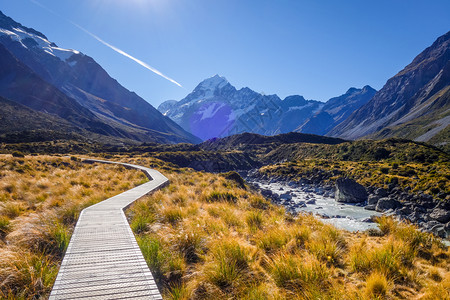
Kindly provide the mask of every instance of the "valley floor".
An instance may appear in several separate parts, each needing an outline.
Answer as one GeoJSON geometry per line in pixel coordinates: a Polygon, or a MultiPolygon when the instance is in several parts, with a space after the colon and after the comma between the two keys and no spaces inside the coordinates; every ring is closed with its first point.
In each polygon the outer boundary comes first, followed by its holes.
{"type": "MultiPolygon", "coordinates": [[[[323,223],[311,215],[303,214],[296,216],[287,213],[282,207],[274,205],[244,184],[236,173],[213,174],[177,168],[166,167],[162,172],[171,179],[171,185],[135,203],[128,212],[132,228],[137,236],[142,251],[166,299],[382,299],[446,299],[450,297],[450,250],[432,235],[418,231],[416,227],[395,221],[386,217],[379,218],[380,231],[375,230],[359,233],[351,233],[323,223]]],[[[155,163],[153,159],[144,157],[127,159],[116,157],[121,160],[150,165],[155,163]]]]}
{"type": "MultiPolygon", "coordinates": [[[[432,235],[418,231],[414,226],[396,222],[386,217],[378,219],[380,230],[352,233],[338,229],[307,214],[293,215],[287,213],[282,207],[274,205],[248,186],[236,172],[214,174],[195,171],[158,160],[149,155],[107,155],[107,159],[137,164],[157,169],[172,181],[169,186],[136,202],[127,212],[127,216],[146,260],[165,299],[428,299],[450,299],[450,250],[432,235]]],[[[11,299],[46,297],[52,285],[72,228],[82,208],[102,200],[145,181],[140,172],[109,165],[82,165],[77,158],[50,156],[13,157],[2,154],[0,172],[0,252],[0,298],[11,299]]]]}

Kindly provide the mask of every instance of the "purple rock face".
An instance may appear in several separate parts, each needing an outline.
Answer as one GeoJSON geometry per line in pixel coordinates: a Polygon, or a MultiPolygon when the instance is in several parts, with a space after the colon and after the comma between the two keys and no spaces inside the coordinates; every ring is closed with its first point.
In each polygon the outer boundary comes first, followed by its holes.
{"type": "Polygon", "coordinates": [[[231,107],[225,103],[215,102],[210,102],[202,105],[190,116],[190,131],[196,136],[204,140],[213,137],[219,137],[228,135],[235,122],[233,112],[231,107]]]}

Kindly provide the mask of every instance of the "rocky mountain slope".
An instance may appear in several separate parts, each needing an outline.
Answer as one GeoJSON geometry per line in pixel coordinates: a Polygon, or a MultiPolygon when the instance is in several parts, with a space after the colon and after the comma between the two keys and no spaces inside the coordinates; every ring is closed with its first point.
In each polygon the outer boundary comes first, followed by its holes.
{"type": "MultiPolygon", "coordinates": [[[[58,90],[55,94],[62,95],[69,101],[71,106],[77,105],[103,126],[110,129],[115,133],[111,136],[117,136],[137,141],[176,142],[199,142],[198,138],[187,132],[171,120],[160,113],[146,101],[134,93],[129,91],[108,75],[106,71],[90,57],[75,50],[64,49],[51,42],[41,33],[33,29],[23,26],[0,12],[0,45],[12,55],[22,66],[26,66],[33,74],[28,84],[38,85],[37,81],[58,90]]],[[[16,96],[12,93],[2,95],[14,101],[16,96]]],[[[45,98],[49,106],[53,106],[53,99],[45,98]]],[[[30,101],[21,103],[35,109],[30,101]]],[[[32,93],[30,89],[24,89],[22,93],[32,93]]],[[[47,107],[43,105],[39,111],[47,111],[47,107]]],[[[104,135],[112,135],[110,131],[104,131],[104,135]]],[[[78,118],[73,118],[71,122],[75,120],[79,122],[78,118]]],[[[11,69],[10,74],[16,74],[11,69]]]]}
{"type": "Polygon", "coordinates": [[[368,102],[375,94],[376,90],[367,85],[361,89],[351,88],[343,95],[329,99],[321,110],[316,114],[310,118],[303,124],[298,127],[296,131],[305,133],[309,133],[321,135],[326,135],[331,130],[346,119],[356,110],[368,102]]]}
{"type": "Polygon", "coordinates": [[[216,137],[222,137],[245,132],[251,132],[266,135],[271,135],[293,131],[298,126],[323,107],[322,102],[311,100],[306,100],[301,96],[290,96],[283,100],[276,95],[264,95],[256,92],[246,87],[238,90],[223,77],[216,75],[203,81],[186,97],[178,102],[172,100],[162,103],[158,108],[163,114],[169,117],[185,129],[204,140],[216,137]]]}
{"type": "MultiPolygon", "coordinates": [[[[121,136],[114,129],[100,121],[92,112],[64,94],[52,85],[48,83],[41,78],[30,69],[19,61],[7,50],[0,44],[0,95],[11,100],[35,110],[65,119],[73,125],[93,132],[121,136]]],[[[20,127],[29,120],[18,121],[16,126],[20,127]]]]}
{"type": "Polygon", "coordinates": [[[363,137],[371,137],[380,138],[396,136],[422,141],[428,141],[443,145],[450,143],[449,127],[450,121],[450,98],[449,94],[450,84],[450,31],[439,38],[429,47],[417,56],[412,62],[396,75],[387,81],[385,85],[369,102],[353,113],[350,117],[330,131],[330,136],[337,136],[348,139],[357,139],[363,137]]]}

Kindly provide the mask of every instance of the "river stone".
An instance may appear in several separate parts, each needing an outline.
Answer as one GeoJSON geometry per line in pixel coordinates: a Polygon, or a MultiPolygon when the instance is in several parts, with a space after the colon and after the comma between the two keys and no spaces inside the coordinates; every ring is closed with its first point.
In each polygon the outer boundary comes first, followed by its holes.
{"type": "Polygon", "coordinates": [[[368,196],[365,188],[352,179],[346,178],[337,178],[336,184],[336,188],[335,197],[336,201],[340,202],[351,203],[357,203],[361,202],[366,201],[368,196]]]}
{"type": "Polygon", "coordinates": [[[261,189],[261,194],[266,197],[271,197],[273,193],[272,192],[271,190],[267,189],[261,189]]]}
{"type": "Polygon", "coordinates": [[[315,199],[311,199],[307,201],[306,200],[306,204],[308,204],[312,205],[316,204],[316,200],[315,199]]]}
{"type": "Polygon", "coordinates": [[[364,208],[364,209],[369,210],[373,210],[373,212],[376,208],[376,205],[374,204],[369,204],[371,205],[366,205],[364,208]]]}
{"type": "Polygon", "coordinates": [[[406,206],[403,207],[397,211],[398,214],[406,216],[406,215],[410,215],[413,212],[411,208],[406,206]]]}
{"type": "Polygon", "coordinates": [[[292,198],[291,194],[288,192],[289,193],[285,193],[280,195],[280,199],[285,200],[291,200],[292,198]]]}
{"type": "Polygon", "coordinates": [[[388,192],[384,189],[383,188],[379,188],[375,190],[375,193],[378,197],[379,195],[379,198],[386,197],[388,196],[388,192]]]}
{"type": "Polygon", "coordinates": [[[429,231],[439,237],[444,238],[447,236],[445,229],[443,224],[440,224],[433,226],[429,231]]]}
{"type": "Polygon", "coordinates": [[[393,210],[402,206],[400,202],[396,200],[388,198],[380,198],[376,206],[376,211],[381,212],[382,212],[393,209],[391,210],[393,210]]]}
{"type": "Polygon", "coordinates": [[[376,205],[378,201],[380,198],[380,196],[371,194],[370,196],[369,194],[368,201],[368,205],[376,205]]]}
{"type": "Polygon", "coordinates": [[[447,235],[447,237],[450,237],[450,222],[447,222],[444,227],[444,229],[447,235]]]}
{"type": "Polygon", "coordinates": [[[435,220],[441,223],[446,223],[450,221],[450,211],[445,210],[440,208],[436,208],[431,212],[430,217],[435,220]]]}

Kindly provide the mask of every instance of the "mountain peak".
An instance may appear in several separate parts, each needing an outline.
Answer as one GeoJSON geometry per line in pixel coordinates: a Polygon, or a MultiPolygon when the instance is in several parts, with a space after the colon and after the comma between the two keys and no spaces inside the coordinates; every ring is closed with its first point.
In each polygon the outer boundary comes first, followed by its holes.
{"type": "Polygon", "coordinates": [[[375,92],[377,91],[371,87],[372,86],[366,85],[361,89],[353,87],[349,88],[345,94],[351,94],[355,93],[360,92],[364,93],[376,91],[375,92]]]}
{"type": "Polygon", "coordinates": [[[363,92],[372,91],[377,91],[369,85],[365,85],[362,89],[363,92]]]}
{"type": "Polygon", "coordinates": [[[215,75],[202,81],[197,87],[203,90],[214,90],[218,88],[222,88],[224,86],[229,83],[225,77],[221,76],[217,75],[215,75]]]}
{"type": "Polygon", "coordinates": [[[354,87],[350,87],[352,88],[349,88],[345,94],[351,94],[356,92],[360,90],[354,87]]]}

